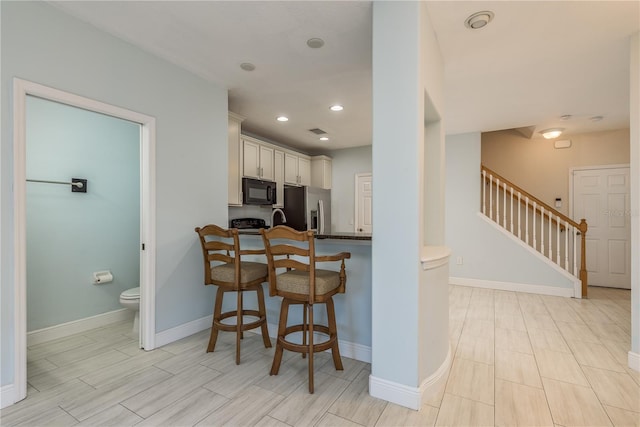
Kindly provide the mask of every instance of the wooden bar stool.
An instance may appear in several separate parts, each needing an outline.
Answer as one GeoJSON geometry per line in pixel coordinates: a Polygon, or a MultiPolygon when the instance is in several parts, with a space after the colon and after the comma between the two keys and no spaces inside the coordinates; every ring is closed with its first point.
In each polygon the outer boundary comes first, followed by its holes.
{"type": "Polygon", "coordinates": [[[270,296],[282,296],[282,300],[275,353],[270,375],[278,375],[284,349],[301,353],[304,358],[308,354],[309,392],[314,393],[314,376],[313,365],[314,353],[331,349],[334,365],[337,371],[343,369],[339,351],[333,295],[345,292],[346,278],[344,260],[350,258],[351,254],[346,252],[328,256],[316,256],[313,231],[300,232],[282,225],[267,230],[261,229],[267,257],[269,277],[269,288],[270,296]],[[289,306],[293,304],[303,304],[303,319],[301,324],[287,326],[289,306]],[[314,304],[326,304],[328,325],[314,324],[314,304]],[[341,261],[340,272],[320,269],[316,269],[316,262],[341,261]],[[287,335],[302,331],[302,344],[287,340],[287,335]],[[329,336],[326,341],[314,343],[314,331],[329,336]],[[279,275],[276,270],[283,268],[287,269],[279,275]]]}
{"type": "Polygon", "coordinates": [[[240,250],[238,229],[224,229],[216,225],[209,225],[195,228],[199,236],[204,258],[204,284],[218,286],[214,308],[212,328],[207,352],[214,352],[218,331],[236,331],[236,364],[240,364],[240,341],[243,337],[243,332],[260,326],[265,347],[271,347],[271,343],[268,333],[267,326],[266,313],[262,283],[267,281],[268,276],[267,267],[265,263],[241,261],[241,255],[260,254],[265,254],[265,250],[240,250]],[[257,291],[258,310],[243,309],[243,294],[247,291],[257,291]],[[235,311],[222,312],[223,295],[228,292],[235,292],[237,299],[237,307],[235,311]],[[243,316],[252,316],[258,319],[249,323],[244,323],[243,316]],[[222,323],[222,319],[236,317],[235,324],[222,323]]]}

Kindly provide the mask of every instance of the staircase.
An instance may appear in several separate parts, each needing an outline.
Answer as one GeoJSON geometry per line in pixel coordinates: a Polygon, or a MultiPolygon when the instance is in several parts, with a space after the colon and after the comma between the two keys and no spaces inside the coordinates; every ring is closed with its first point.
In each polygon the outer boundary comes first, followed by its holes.
{"type": "Polygon", "coordinates": [[[588,227],[585,219],[581,219],[580,224],[576,222],[504,178],[483,165],[481,169],[482,181],[481,204],[481,213],[560,267],[579,279],[582,285],[582,297],[587,298],[587,276],[585,250],[585,238],[588,227]]]}

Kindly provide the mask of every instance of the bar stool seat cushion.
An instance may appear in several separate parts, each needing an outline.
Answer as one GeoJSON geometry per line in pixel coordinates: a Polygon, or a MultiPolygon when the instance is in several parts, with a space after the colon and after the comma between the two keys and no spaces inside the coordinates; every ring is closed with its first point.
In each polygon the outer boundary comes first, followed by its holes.
{"type": "MultiPolygon", "coordinates": [[[[277,276],[277,288],[279,291],[299,294],[309,294],[309,272],[298,270],[292,270],[277,276]]],[[[315,290],[315,294],[320,295],[325,294],[339,287],[340,285],[340,277],[338,272],[328,270],[316,269],[315,290]]]]}
{"type": "MultiPolygon", "coordinates": [[[[248,283],[268,275],[267,265],[263,263],[253,262],[248,262],[242,261],[240,268],[240,283],[248,283]]],[[[223,282],[229,282],[233,283],[235,280],[235,265],[229,263],[216,266],[211,269],[211,276],[212,280],[223,282]]]]}

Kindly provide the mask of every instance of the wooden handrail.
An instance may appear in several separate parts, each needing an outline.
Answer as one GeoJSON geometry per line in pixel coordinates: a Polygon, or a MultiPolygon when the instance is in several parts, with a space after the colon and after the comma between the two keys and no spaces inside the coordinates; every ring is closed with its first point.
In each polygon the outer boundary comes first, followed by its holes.
{"type": "MultiPolygon", "coordinates": [[[[581,261],[579,277],[582,283],[582,294],[583,298],[587,297],[588,276],[586,266],[586,235],[588,228],[586,219],[582,218],[579,223],[563,214],[507,179],[481,164],[481,175],[485,174],[491,177],[491,183],[494,184],[494,179],[498,180],[514,190],[520,193],[521,197],[527,198],[531,201],[536,203],[536,210],[540,207],[544,207],[545,210],[549,211],[556,217],[571,225],[580,231],[581,241],[581,261]]],[[[552,220],[557,221],[554,217],[552,220]]],[[[562,223],[559,224],[564,227],[562,223]]]]}

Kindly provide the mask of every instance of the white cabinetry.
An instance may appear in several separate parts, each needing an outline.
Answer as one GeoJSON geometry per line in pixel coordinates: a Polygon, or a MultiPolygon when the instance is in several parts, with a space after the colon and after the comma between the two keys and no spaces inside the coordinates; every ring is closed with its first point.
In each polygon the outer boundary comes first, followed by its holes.
{"type": "Polygon", "coordinates": [[[285,171],[284,166],[284,159],[285,155],[284,151],[278,150],[274,150],[274,176],[276,184],[276,199],[277,203],[272,206],[275,208],[284,208],[284,175],[285,171]]]}
{"type": "Polygon", "coordinates": [[[241,122],[245,119],[243,117],[229,111],[228,116],[228,203],[231,206],[242,206],[242,191],[241,182],[242,174],[240,169],[241,147],[240,143],[241,137],[241,122]]]}
{"type": "Polygon", "coordinates": [[[310,159],[308,156],[301,155],[291,152],[285,152],[285,183],[291,185],[304,186],[308,186],[311,184],[310,159]]]}
{"type": "Polygon", "coordinates": [[[311,186],[326,189],[331,189],[332,185],[332,158],[325,156],[313,156],[311,159],[311,186]]]}
{"type": "Polygon", "coordinates": [[[271,146],[263,144],[251,139],[243,138],[243,176],[263,180],[274,181],[274,150],[271,146]]]}

